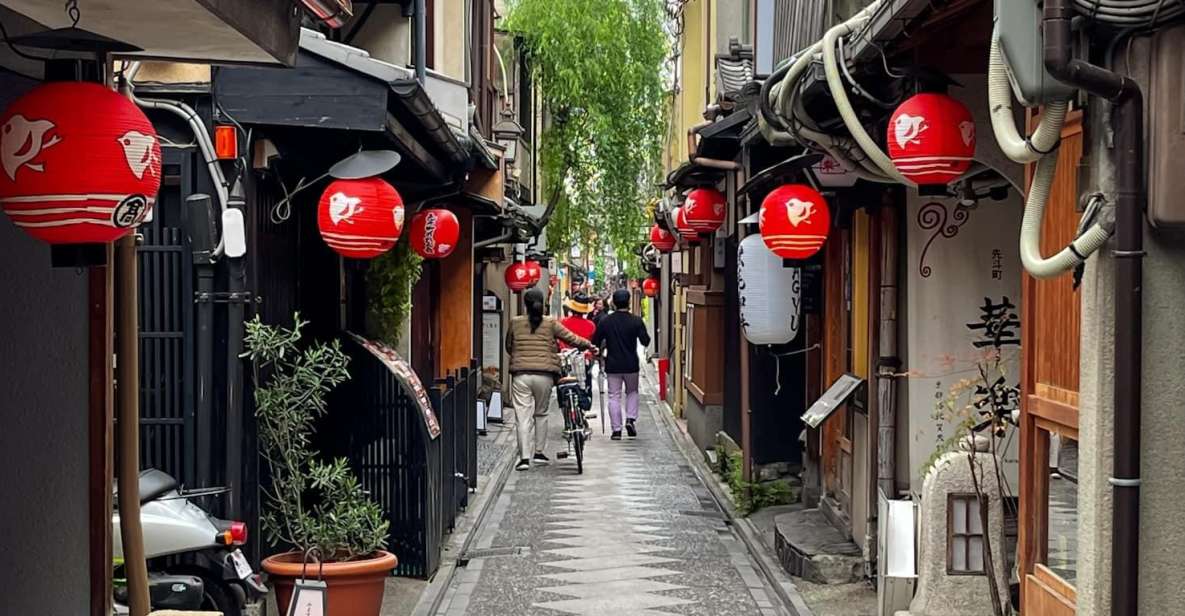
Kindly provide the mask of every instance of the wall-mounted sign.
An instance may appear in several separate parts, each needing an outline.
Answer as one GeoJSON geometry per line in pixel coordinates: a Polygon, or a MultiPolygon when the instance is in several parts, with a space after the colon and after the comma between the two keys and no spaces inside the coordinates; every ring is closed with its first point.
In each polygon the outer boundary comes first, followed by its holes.
{"type": "Polygon", "coordinates": [[[401,384],[419,409],[421,415],[430,438],[435,440],[441,433],[441,427],[425,390],[418,376],[406,361],[392,348],[380,342],[369,340],[352,333],[347,332],[352,339],[377,358],[388,368],[401,384]]]}
{"type": "Polygon", "coordinates": [[[811,428],[816,429],[838,408],[848,402],[855,396],[854,402],[862,401],[864,389],[865,380],[852,374],[843,374],[831,386],[802,416],[803,422],[811,428]]]}

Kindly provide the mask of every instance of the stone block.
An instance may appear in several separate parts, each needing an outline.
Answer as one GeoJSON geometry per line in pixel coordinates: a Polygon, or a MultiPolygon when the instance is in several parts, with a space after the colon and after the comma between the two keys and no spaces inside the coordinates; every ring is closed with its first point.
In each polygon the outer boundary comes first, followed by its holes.
{"type": "Polygon", "coordinates": [[[816,508],[778,515],[775,519],[775,547],[778,558],[783,567],[789,574],[820,584],[841,584],[861,581],[864,576],[864,564],[861,550],[843,532],[831,525],[825,516],[816,508]]]}

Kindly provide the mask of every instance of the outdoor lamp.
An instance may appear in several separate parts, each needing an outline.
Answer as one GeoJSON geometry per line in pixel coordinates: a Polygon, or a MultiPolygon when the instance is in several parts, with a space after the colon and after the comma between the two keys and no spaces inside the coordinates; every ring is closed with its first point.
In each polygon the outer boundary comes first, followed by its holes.
{"type": "Polygon", "coordinates": [[[503,113],[503,117],[491,129],[497,143],[505,148],[505,159],[507,163],[514,163],[517,157],[517,148],[519,138],[525,133],[525,129],[513,119],[513,114],[503,113]]]}

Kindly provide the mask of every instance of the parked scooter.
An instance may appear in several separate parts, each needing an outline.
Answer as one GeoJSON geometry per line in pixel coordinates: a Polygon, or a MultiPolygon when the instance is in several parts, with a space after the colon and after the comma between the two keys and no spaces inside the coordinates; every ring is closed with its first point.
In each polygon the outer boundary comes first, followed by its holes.
{"type": "MultiPolygon", "coordinates": [[[[267,592],[258,574],[254,572],[239,547],[247,542],[247,526],[242,522],[221,520],[210,515],[189,499],[221,493],[223,489],[182,491],[174,478],[160,470],[150,469],[140,472],[139,493],[145,554],[149,561],[150,600],[154,609],[208,610],[221,612],[226,616],[240,616],[249,599],[257,599],[267,592]]],[[[118,511],[113,516],[113,546],[116,559],[122,562],[123,554],[118,511]]],[[[128,613],[126,588],[118,587],[115,593],[116,614],[128,613]]]]}

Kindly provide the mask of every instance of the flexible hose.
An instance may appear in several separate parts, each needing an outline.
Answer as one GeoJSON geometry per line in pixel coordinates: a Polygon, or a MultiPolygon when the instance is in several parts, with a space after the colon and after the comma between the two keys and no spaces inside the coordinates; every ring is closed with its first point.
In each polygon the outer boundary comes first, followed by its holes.
{"type": "Polygon", "coordinates": [[[1113,230],[1113,223],[1107,220],[1096,223],[1062,250],[1049,258],[1042,257],[1040,250],[1041,229],[1045,209],[1057,166],[1057,155],[1048,155],[1039,160],[1026,200],[1020,238],[1020,251],[1022,263],[1027,271],[1036,278],[1048,278],[1056,276],[1076,267],[1105,243],[1113,230]]]}
{"type": "Polygon", "coordinates": [[[1074,4],[1079,13],[1086,17],[1111,24],[1133,26],[1153,26],[1185,15],[1185,5],[1178,0],[1074,0],[1074,4]]]}
{"type": "Polygon", "coordinates": [[[1000,149],[1010,159],[1019,163],[1035,162],[1051,152],[1058,144],[1069,102],[1065,100],[1052,102],[1046,105],[1040,122],[1031,137],[1026,139],[1019,134],[1012,112],[1012,87],[1006,70],[1004,58],[999,45],[998,36],[993,36],[990,53],[988,80],[988,95],[992,128],[1000,149]]]}
{"type": "MultiPolygon", "coordinates": [[[[831,29],[826,33],[822,42],[823,63],[827,83],[838,111],[852,137],[873,163],[883,174],[903,184],[914,185],[900,173],[890,159],[868,134],[863,127],[847,96],[842,77],[838,68],[836,50],[837,38],[853,33],[855,26],[871,18],[870,13],[857,20],[851,20],[831,29]]],[[[879,2],[869,7],[877,6],[879,2]]]]}

